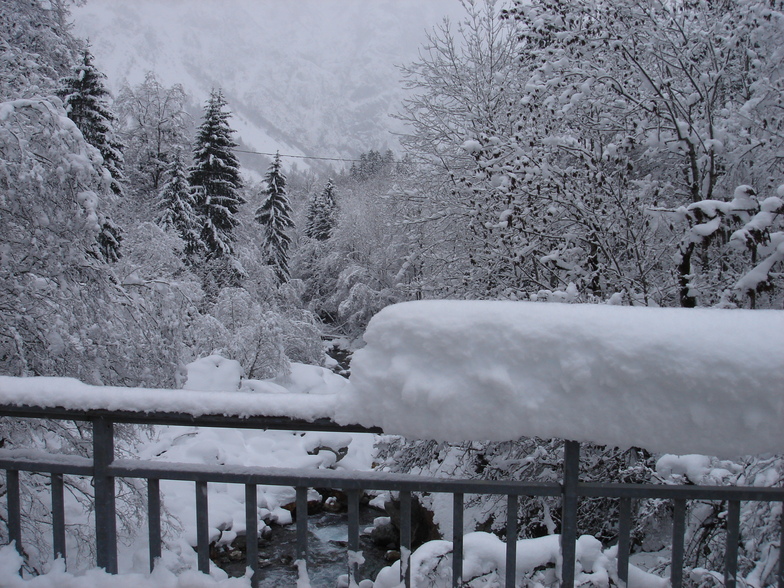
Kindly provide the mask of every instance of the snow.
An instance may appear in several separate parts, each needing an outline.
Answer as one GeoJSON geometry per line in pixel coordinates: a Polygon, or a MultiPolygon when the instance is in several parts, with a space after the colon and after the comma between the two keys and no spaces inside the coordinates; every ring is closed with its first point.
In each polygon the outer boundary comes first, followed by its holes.
{"type": "Polygon", "coordinates": [[[35,405],[43,407],[60,407],[68,409],[98,409],[149,412],[153,411],[186,413],[196,417],[207,414],[247,417],[252,416],[282,416],[309,421],[330,417],[334,414],[339,398],[338,392],[345,379],[333,374],[335,379],[325,379],[319,393],[314,394],[312,383],[299,383],[300,388],[312,392],[281,394],[280,385],[269,381],[247,380],[243,391],[238,391],[237,364],[228,360],[215,366],[215,355],[202,361],[208,364],[189,368],[188,390],[176,390],[92,386],[71,378],[38,377],[22,378],[0,376],[0,402],[12,405],[35,405]]]}
{"type": "Polygon", "coordinates": [[[101,569],[93,569],[79,575],[66,571],[64,561],[59,559],[48,573],[24,580],[19,574],[23,559],[16,551],[13,545],[0,546],[0,576],[3,588],[245,588],[250,586],[249,578],[213,578],[195,571],[185,571],[177,576],[163,566],[157,566],[151,574],[139,573],[116,575],[108,574],[101,569]]]}
{"type": "Polygon", "coordinates": [[[219,355],[212,355],[200,360],[192,362],[186,366],[187,379],[183,387],[186,390],[221,391],[238,390],[243,373],[242,367],[238,361],[224,358],[219,355]]]}
{"type": "MultiPolygon", "coordinates": [[[[781,451],[784,446],[784,401],[779,392],[784,373],[784,312],[771,310],[677,309],[525,302],[421,301],[390,306],[373,318],[365,336],[368,346],[354,354],[351,383],[323,368],[293,364],[291,374],[270,381],[242,380],[239,364],[214,355],[188,366],[187,390],[94,387],[69,378],[15,378],[0,376],[0,403],[64,408],[180,412],[193,415],[286,416],[310,421],[326,417],[343,424],[381,426],[386,433],[433,440],[511,440],[522,436],[557,437],[623,447],[638,446],[659,453],[695,453],[727,457],[781,451]]],[[[309,460],[337,460],[345,440],[331,441],[323,436],[304,439],[298,448],[309,460]]],[[[228,432],[203,433],[208,452],[200,458],[213,461],[228,432]]]]}
{"type": "Polygon", "coordinates": [[[462,145],[462,149],[471,154],[482,151],[482,146],[480,142],[476,140],[466,140],[462,145]]]}
{"type": "MultiPolygon", "coordinates": [[[[481,585],[494,586],[503,585],[506,568],[506,544],[494,534],[483,532],[475,532],[464,535],[463,582],[481,578],[481,585]]],[[[517,541],[516,574],[518,586],[523,578],[534,576],[532,585],[555,584],[555,575],[560,569],[560,535],[551,535],[542,537],[517,541]]],[[[607,586],[611,577],[618,586],[617,567],[617,549],[616,545],[604,551],[600,541],[590,535],[583,535],[576,541],[576,572],[575,585],[607,586]]],[[[452,542],[436,540],[425,543],[412,554],[410,560],[412,586],[450,585],[452,542]]],[[[646,572],[630,564],[629,569],[629,583],[639,588],[664,588],[669,585],[669,580],[646,572]]],[[[404,585],[400,582],[400,561],[379,571],[374,588],[397,588],[404,585]]]]}
{"type": "MultiPolygon", "coordinates": [[[[69,378],[15,378],[0,376],[0,403],[81,409],[180,412],[193,415],[286,416],[309,421],[328,417],[339,423],[382,427],[386,433],[434,440],[511,440],[522,436],[557,437],[623,447],[639,446],[658,453],[695,453],[727,457],[781,451],[784,446],[784,400],[779,393],[784,374],[784,312],[771,310],[677,309],[525,302],[421,301],[389,306],[372,319],[365,336],[368,346],[354,354],[351,383],[323,368],[294,364],[290,375],[269,381],[242,380],[239,364],[214,355],[188,366],[187,390],[94,387],[69,378]]],[[[323,436],[304,439],[298,448],[310,459],[337,459],[346,440],[331,441],[323,436]]],[[[212,462],[226,432],[213,432],[205,444],[212,462]]]]}
{"type": "MultiPolygon", "coordinates": [[[[219,356],[210,356],[186,365],[188,390],[157,390],[92,387],[68,378],[0,378],[0,397],[5,403],[90,408],[119,408],[129,410],[173,410],[198,414],[218,410],[217,414],[240,414],[236,407],[246,404],[252,415],[262,405],[276,411],[307,404],[308,399],[318,407],[331,406],[348,384],[346,380],[323,368],[292,363],[290,375],[272,380],[241,380],[243,392],[238,390],[241,372],[238,363],[219,356]]],[[[231,471],[264,467],[270,472],[288,472],[290,468],[360,470],[371,469],[374,435],[186,427],[155,427],[155,438],[139,447],[138,457],[171,469],[198,469],[221,464],[231,471]]],[[[160,484],[165,511],[176,523],[178,539],[167,538],[161,565],[151,575],[136,573],[147,567],[147,547],[145,537],[137,537],[132,546],[120,545],[119,564],[121,576],[109,576],[96,569],[77,571],[76,561],[69,561],[69,572],[56,562],[49,573],[24,582],[20,579],[8,588],[29,586],[33,588],[106,586],[110,588],[182,587],[187,586],[233,588],[249,585],[247,578],[226,580],[223,572],[213,568],[213,578],[188,569],[195,568],[196,518],[193,482],[162,480],[160,484]]],[[[209,483],[208,492],[210,537],[220,545],[229,544],[246,529],[244,485],[209,483]]],[[[259,533],[272,524],[287,525],[292,523],[292,513],[283,507],[295,500],[294,488],[260,485],[257,489],[259,533]]],[[[54,459],[69,465],[88,466],[92,461],[81,456],[55,455],[32,449],[3,451],[3,456],[21,460],[54,459]]],[[[9,547],[0,552],[0,570],[13,576],[20,565],[16,552],[9,547]]],[[[121,459],[115,462],[119,467],[133,468],[137,460],[121,459]]],[[[309,490],[308,500],[321,499],[314,490],[309,490]]]]}
{"type": "Polygon", "coordinates": [[[471,301],[418,301],[389,306],[373,318],[364,336],[367,346],[353,355],[351,388],[341,402],[336,416],[339,422],[381,426],[386,433],[446,441],[515,439],[521,436],[557,437],[622,447],[639,446],[658,453],[697,453],[721,456],[781,452],[784,447],[784,399],[781,395],[784,367],[784,312],[767,310],[640,308],[623,306],[471,301]]]}

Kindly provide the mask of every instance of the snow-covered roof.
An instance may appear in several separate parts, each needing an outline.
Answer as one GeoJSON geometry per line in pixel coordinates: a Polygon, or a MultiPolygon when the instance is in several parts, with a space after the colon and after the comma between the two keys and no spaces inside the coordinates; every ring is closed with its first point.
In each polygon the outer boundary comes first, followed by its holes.
{"type": "Polygon", "coordinates": [[[784,451],[784,312],[769,310],[676,309],[534,303],[526,302],[420,301],[389,306],[372,319],[365,335],[367,347],[355,353],[352,364],[352,389],[338,411],[339,421],[381,426],[387,433],[442,440],[509,440],[523,436],[558,437],[623,447],[639,446],[655,452],[696,453],[724,456],[784,451]]]}

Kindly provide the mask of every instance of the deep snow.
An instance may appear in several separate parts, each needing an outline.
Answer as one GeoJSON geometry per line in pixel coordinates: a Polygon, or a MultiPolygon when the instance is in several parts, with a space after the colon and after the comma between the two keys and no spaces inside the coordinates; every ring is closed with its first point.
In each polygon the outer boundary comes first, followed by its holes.
{"type": "Polygon", "coordinates": [[[621,447],[639,446],[656,453],[695,453],[728,457],[784,450],[784,396],[780,395],[784,372],[784,311],[768,310],[686,309],[531,303],[527,302],[417,301],[388,306],[372,319],[365,335],[367,346],[354,354],[351,383],[321,367],[297,366],[288,380],[266,381],[241,380],[239,363],[214,356],[200,360],[186,391],[93,387],[69,378],[0,378],[0,403],[81,408],[175,411],[197,415],[206,414],[286,416],[307,420],[328,417],[340,423],[382,427],[386,433],[433,440],[511,440],[524,436],[565,438],[621,447]],[[215,394],[221,389],[234,394],[215,394]]]}
{"type": "Polygon", "coordinates": [[[380,426],[387,432],[410,437],[452,441],[473,440],[511,440],[522,436],[557,437],[621,447],[637,446],[659,453],[698,453],[728,457],[784,450],[784,396],[780,393],[784,375],[784,311],[769,310],[686,309],[475,301],[416,301],[386,307],[371,320],[364,337],[368,345],[354,354],[350,390],[338,405],[338,421],[380,426]]]}

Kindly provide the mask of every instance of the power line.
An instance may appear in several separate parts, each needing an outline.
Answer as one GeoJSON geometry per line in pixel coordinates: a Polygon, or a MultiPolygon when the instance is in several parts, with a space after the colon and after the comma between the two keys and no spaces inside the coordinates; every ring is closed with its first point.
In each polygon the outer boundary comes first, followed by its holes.
{"type": "MultiPolygon", "coordinates": [[[[285,157],[303,159],[309,159],[330,161],[353,162],[361,162],[361,160],[354,159],[338,158],[299,155],[281,154],[277,153],[280,157],[285,157]]],[[[276,153],[270,153],[238,149],[234,149],[235,152],[263,155],[274,157],[276,153]]]]}

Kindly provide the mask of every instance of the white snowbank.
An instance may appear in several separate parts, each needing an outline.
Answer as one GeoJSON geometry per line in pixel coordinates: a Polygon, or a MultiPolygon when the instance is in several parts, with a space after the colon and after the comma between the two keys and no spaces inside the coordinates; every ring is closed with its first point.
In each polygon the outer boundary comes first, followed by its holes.
{"type": "Polygon", "coordinates": [[[675,309],[509,302],[417,301],[387,307],[373,318],[364,336],[368,346],[356,352],[352,364],[352,388],[340,404],[338,421],[381,426],[386,433],[441,440],[510,440],[521,436],[558,437],[623,447],[640,446],[655,452],[696,453],[724,456],[784,451],[784,395],[780,392],[784,376],[784,312],[763,310],[675,309]]]}
{"type": "MultiPolygon", "coordinates": [[[[477,581],[480,586],[499,586],[503,584],[506,571],[506,544],[492,533],[474,532],[464,535],[463,582],[477,581]]],[[[517,545],[516,571],[517,585],[556,585],[556,572],[561,571],[560,535],[550,535],[538,538],[518,540],[517,545]],[[522,582],[525,577],[534,578],[528,582],[522,582]]],[[[582,535],[576,542],[576,572],[575,585],[609,586],[611,578],[618,585],[617,568],[617,546],[602,551],[601,542],[592,536],[582,535]]],[[[452,542],[436,540],[425,543],[412,554],[410,560],[412,586],[451,586],[451,562],[452,542]]],[[[668,579],[656,576],[630,564],[629,569],[629,584],[639,588],[665,588],[670,585],[668,579]]],[[[379,571],[374,584],[374,588],[398,588],[404,586],[400,581],[400,561],[379,571]]]]}
{"type": "Polygon", "coordinates": [[[48,573],[28,579],[20,578],[19,573],[23,561],[12,545],[0,546],[0,576],[3,588],[246,588],[250,586],[249,578],[225,578],[214,578],[196,571],[184,571],[178,576],[160,565],[151,573],[138,573],[118,575],[111,575],[100,569],[92,569],[78,575],[66,571],[63,560],[57,560],[48,573]]]}
{"type": "Polygon", "coordinates": [[[187,378],[183,388],[187,390],[216,391],[235,391],[239,389],[243,371],[239,361],[227,359],[219,355],[211,355],[190,363],[186,366],[187,378]]]}

